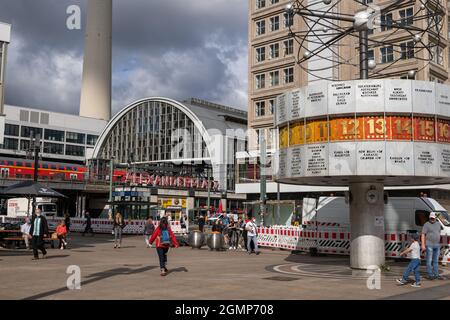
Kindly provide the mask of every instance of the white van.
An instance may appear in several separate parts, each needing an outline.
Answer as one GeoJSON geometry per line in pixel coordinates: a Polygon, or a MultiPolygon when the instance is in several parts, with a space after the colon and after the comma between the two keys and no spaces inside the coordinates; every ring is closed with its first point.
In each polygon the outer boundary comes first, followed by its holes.
{"type": "MultiPolygon", "coordinates": [[[[390,197],[385,205],[385,213],[384,217],[386,233],[410,233],[421,232],[423,224],[428,221],[430,212],[435,212],[442,229],[441,235],[446,236],[450,236],[450,219],[447,210],[435,200],[431,198],[409,197],[390,197]]],[[[302,225],[308,229],[317,227],[320,230],[336,230],[342,232],[350,232],[349,210],[349,206],[346,202],[344,197],[320,197],[316,206],[316,199],[312,198],[306,198],[303,200],[302,217],[302,225]]]]}
{"type": "MultiPolygon", "coordinates": [[[[16,218],[25,217],[31,215],[32,211],[32,200],[25,198],[12,198],[7,201],[7,217],[16,218]]],[[[57,217],[57,205],[50,200],[52,199],[42,198],[36,198],[36,207],[40,209],[43,215],[47,217],[57,217]]]]}

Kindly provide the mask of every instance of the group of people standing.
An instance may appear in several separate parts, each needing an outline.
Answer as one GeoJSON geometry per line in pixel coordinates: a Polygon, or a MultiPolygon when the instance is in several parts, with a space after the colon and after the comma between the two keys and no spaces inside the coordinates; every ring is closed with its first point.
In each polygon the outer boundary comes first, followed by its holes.
{"type": "MultiPolygon", "coordinates": [[[[258,231],[256,223],[256,218],[254,217],[244,220],[240,218],[236,221],[233,217],[229,217],[225,214],[219,218],[213,226],[212,231],[217,232],[224,234],[226,246],[227,244],[230,250],[236,250],[240,249],[245,250],[250,254],[255,253],[259,255],[257,236],[258,236],[258,231]],[[239,243],[242,236],[244,247],[239,243]]],[[[203,226],[201,229],[199,224],[199,228],[202,233],[203,231],[203,226]]]]}

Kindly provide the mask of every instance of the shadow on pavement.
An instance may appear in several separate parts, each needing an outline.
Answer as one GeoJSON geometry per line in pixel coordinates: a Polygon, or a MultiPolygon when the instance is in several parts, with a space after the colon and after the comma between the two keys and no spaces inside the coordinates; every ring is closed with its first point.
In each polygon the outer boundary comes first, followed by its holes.
{"type": "MultiPolygon", "coordinates": [[[[148,266],[137,269],[123,268],[117,268],[109,270],[102,272],[92,274],[86,277],[88,280],[81,282],[81,286],[83,286],[96,282],[109,278],[120,275],[128,275],[140,273],[148,271],[154,269],[159,268],[156,266],[148,266]]],[[[41,299],[70,290],[66,287],[60,288],[30,296],[23,299],[24,300],[32,300],[41,299]]]]}
{"type": "Polygon", "coordinates": [[[47,254],[46,258],[43,260],[50,260],[52,259],[63,258],[71,256],[67,254],[63,255],[51,255],[47,254]]]}
{"type": "Polygon", "coordinates": [[[184,267],[181,267],[177,268],[168,270],[167,275],[172,274],[170,273],[181,272],[188,272],[188,269],[184,267]]]}
{"type": "MultiPolygon", "coordinates": [[[[405,290],[410,289],[410,292],[402,294],[386,297],[380,300],[425,300],[423,299],[430,300],[436,300],[450,297],[450,283],[443,284],[443,285],[425,288],[427,281],[422,282],[422,288],[418,289],[412,288],[408,285],[405,286],[405,290]]],[[[435,281],[442,281],[440,280],[432,280],[435,281]]]]}
{"type": "Polygon", "coordinates": [[[350,256],[337,256],[324,255],[312,256],[308,254],[291,254],[285,258],[285,261],[293,263],[306,263],[310,264],[331,265],[350,265],[350,256]]]}

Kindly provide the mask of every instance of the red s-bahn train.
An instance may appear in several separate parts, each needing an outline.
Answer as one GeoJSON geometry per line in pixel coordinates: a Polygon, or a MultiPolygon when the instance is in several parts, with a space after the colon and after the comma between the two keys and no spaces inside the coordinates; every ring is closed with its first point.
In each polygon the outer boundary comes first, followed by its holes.
{"type": "MultiPolygon", "coordinates": [[[[89,171],[87,167],[83,165],[64,163],[43,161],[39,161],[38,179],[41,180],[67,181],[76,182],[84,182],[92,180],[99,180],[99,178],[89,176],[89,171]]],[[[10,158],[0,157],[0,178],[7,179],[33,179],[34,175],[34,160],[10,158]]],[[[126,176],[126,170],[114,169],[113,182],[118,182],[124,180],[126,176]]],[[[106,181],[106,174],[104,179],[106,181]]]]}

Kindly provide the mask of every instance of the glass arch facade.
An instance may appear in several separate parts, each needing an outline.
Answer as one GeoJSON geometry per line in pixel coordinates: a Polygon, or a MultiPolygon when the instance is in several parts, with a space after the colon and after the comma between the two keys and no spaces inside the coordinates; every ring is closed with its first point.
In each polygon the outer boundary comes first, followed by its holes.
{"type": "Polygon", "coordinates": [[[209,158],[206,144],[200,132],[190,117],[183,111],[175,105],[168,102],[153,100],[146,100],[138,103],[129,110],[114,124],[101,146],[98,154],[99,158],[106,159],[114,157],[116,162],[120,163],[153,162],[183,159],[202,159],[209,158]]]}

